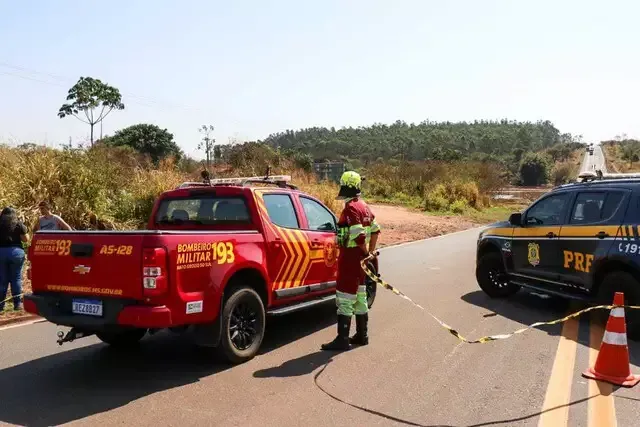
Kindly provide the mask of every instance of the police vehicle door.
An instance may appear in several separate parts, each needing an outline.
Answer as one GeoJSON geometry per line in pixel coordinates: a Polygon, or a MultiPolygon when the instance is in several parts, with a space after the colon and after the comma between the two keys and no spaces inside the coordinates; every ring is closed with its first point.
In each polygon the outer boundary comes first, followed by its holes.
{"type": "Polygon", "coordinates": [[[586,190],[578,192],[569,220],[569,224],[563,226],[560,234],[559,255],[562,261],[559,272],[563,283],[590,289],[592,273],[595,262],[605,257],[611,247],[624,219],[626,205],[631,193],[629,190],[619,188],[602,190],[586,190]]]}
{"type": "Polygon", "coordinates": [[[526,279],[549,281],[558,281],[558,271],[561,262],[557,243],[561,228],[567,217],[573,194],[566,192],[551,194],[540,199],[526,210],[522,217],[522,225],[514,229],[512,245],[513,266],[514,270],[513,275],[526,279]]]}

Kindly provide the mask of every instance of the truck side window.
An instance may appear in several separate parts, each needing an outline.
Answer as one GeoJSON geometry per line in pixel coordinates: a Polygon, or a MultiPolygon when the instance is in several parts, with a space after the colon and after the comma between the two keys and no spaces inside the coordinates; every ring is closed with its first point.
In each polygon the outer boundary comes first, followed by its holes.
{"type": "Polygon", "coordinates": [[[596,223],[602,221],[602,210],[606,196],[606,193],[600,192],[601,193],[591,192],[578,193],[571,218],[570,223],[579,225],[596,223]]]}
{"type": "Polygon", "coordinates": [[[314,231],[336,231],[335,219],[331,212],[327,210],[324,206],[313,200],[306,197],[300,197],[300,200],[307,218],[309,230],[314,231]]]}
{"type": "Polygon", "coordinates": [[[590,192],[580,193],[577,197],[575,206],[571,221],[572,224],[592,224],[610,220],[616,213],[624,197],[624,193],[619,191],[609,191],[600,193],[590,192]]]}
{"type": "Polygon", "coordinates": [[[279,226],[287,228],[299,228],[299,224],[291,197],[289,195],[281,194],[264,194],[263,197],[267,211],[269,215],[271,222],[279,226]]]}
{"type": "Polygon", "coordinates": [[[528,210],[526,214],[525,224],[528,226],[537,226],[560,225],[563,223],[568,207],[568,203],[570,199],[570,195],[566,193],[549,196],[539,201],[528,210]]]}

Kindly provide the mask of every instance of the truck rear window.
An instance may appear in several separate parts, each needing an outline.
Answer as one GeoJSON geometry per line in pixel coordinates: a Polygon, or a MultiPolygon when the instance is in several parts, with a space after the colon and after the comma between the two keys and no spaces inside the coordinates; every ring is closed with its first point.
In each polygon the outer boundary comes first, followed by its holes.
{"type": "Polygon", "coordinates": [[[225,224],[247,224],[251,223],[251,217],[244,198],[242,197],[223,197],[207,196],[197,197],[189,196],[191,197],[166,199],[162,201],[158,209],[155,220],[160,224],[225,224]]]}

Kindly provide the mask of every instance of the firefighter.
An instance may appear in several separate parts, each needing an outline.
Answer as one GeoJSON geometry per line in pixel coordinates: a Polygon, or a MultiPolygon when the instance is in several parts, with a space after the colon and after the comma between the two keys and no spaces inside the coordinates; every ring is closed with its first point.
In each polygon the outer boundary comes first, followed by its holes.
{"type": "Polygon", "coordinates": [[[362,179],[359,174],[353,171],[347,171],[342,176],[340,182],[340,189],[337,199],[345,199],[345,206],[340,217],[338,225],[338,243],[339,249],[336,299],[338,320],[337,327],[337,337],[331,342],[321,346],[322,350],[348,350],[351,344],[362,345],[368,345],[368,308],[366,288],[364,283],[365,275],[360,263],[362,259],[375,250],[380,228],[376,222],[374,215],[368,206],[361,198],[361,185],[362,179]],[[354,314],[356,318],[356,333],[353,337],[349,338],[351,319],[354,314]]]}

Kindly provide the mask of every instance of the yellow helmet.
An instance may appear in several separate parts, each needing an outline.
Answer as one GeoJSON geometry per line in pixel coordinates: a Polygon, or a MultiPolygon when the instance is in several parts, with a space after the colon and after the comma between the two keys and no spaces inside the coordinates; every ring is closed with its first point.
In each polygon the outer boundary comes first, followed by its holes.
{"type": "Polygon", "coordinates": [[[338,199],[355,197],[360,195],[362,178],[357,172],[353,171],[347,171],[342,174],[340,181],[340,190],[338,195],[338,199]]]}

